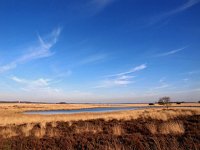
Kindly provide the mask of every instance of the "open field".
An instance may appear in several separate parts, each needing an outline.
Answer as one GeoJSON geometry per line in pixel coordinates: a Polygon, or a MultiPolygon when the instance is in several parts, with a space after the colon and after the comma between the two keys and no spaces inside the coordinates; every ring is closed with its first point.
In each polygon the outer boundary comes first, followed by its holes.
{"type": "MultiPolygon", "coordinates": [[[[186,103],[180,105],[185,107],[171,107],[167,109],[163,107],[137,110],[120,111],[116,112],[98,113],[64,114],[56,115],[31,115],[23,114],[24,111],[37,110],[53,110],[90,108],[97,107],[107,107],[148,106],[148,104],[68,104],[13,104],[0,104],[0,149],[8,150],[9,149],[24,149],[52,149],[56,150],[65,149],[100,149],[104,150],[119,149],[153,149],[157,150],[170,149],[178,150],[185,149],[200,149],[200,138],[199,134],[200,130],[200,112],[199,103],[186,103]],[[197,106],[195,107],[189,107],[191,106],[197,106]]],[[[172,106],[181,106],[176,104],[172,104],[172,106]]]]}
{"type": "MultiPolygon", "coordinates": [[[[109,118],[105,119],[100,119],[69,121],[65,121],[43,122],[39,119],[39,123],[26,123],[18,125],[8,125],[0,127],[0,149],[11,150],[37,149],[42,150],[50,149],[57,150],[65,149],[69,150],[76,149],[82,149],[117,150],[123,149],[127,150],[131,149],[144,150],[149,149],[154,150],[186,150],[191,149],[198,150],[200,147],[199,143],[200,139],[199,133],[200,129],[200,116],[197,112],[197,110],[181,110],[177,109],[161,110],[154,111],[145,111],[137,118],[132,118],[119,119],[123,117],[119,114],[112,114],[116,119],[109,118]]],[[[131,112],[126,112],[131,114],[131,112]]],[[[126,116],[124,113],[123,116],[126,116]]]]}
{"type": "MultiPolygon", "coordinates": [[[[160,108],[153,109],[148,109],[123,111],[119,112],[97,113],[88,113],[61,115],[63,114],[57,115],[31,115],[23,114],[23,112],[33,110],[54,110],[75,109],[89,108],[102,107],[125,107],[130,106],[141,107],[148,106],[148,104],[21,104],[14,103],[12,104],[0,104],[0,126],[11,124],[35,123],[45,122],[64,121],[82,120],[93,119],[103,118],[106,119],[126,119],[135,118],[135,119],[141,116],[146,116],[142,113],[148,114],[152,117],[154,116],[159,117],[160,113],[156,113],[158,112],[164,107],[162,106],[158,105],[156,106],[160,106],[160,108]]],[[[183,113],[182,109],[187,109],[183,112],[188,115],[188,111],[187,110],[192,110],[192,113],[199,113],[199,108],[197,107],[188,107],[191,106],[200,106],[200,104],[198,103],[184,103],[180,105],[174,104],[171,105],[174,106],[189,106],[187,107],[180,107],[173,108],[177,110],[176,112],[172,111],[168,111],[169,115],[167,116],[162,116],[159,118],[164,119],[170,117],[168,116],[172,117],[183,113]]]]}

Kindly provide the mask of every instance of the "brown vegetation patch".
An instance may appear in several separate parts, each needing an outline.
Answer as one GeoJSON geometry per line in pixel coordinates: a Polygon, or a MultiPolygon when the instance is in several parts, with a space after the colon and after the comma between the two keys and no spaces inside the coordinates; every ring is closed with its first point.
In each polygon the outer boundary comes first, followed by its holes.
{"type": "Polygon", "coordinates": [[[84,125],[80,127],[81,126],[76,126],[75,131],[75,133],[79,134],[83,134],[88,132],[93,134],[97,133],[102,132],[102,131],[101,127],[97,126],[94,125],[89,123],[85,123],[84,125]]]}
{"type": "Polygon", "coordinates": [[[123,135],[124,132],[122,127],[120,125],[116,125],[111,129],[113,130],[113,134],[118,136],[123,135]]]}
{"type": "Polygon", "coordinates": [[[10,138],[15,136],[18,134],[11,128],[5,128],[0,131],[0,136],[2,136],[4,138],[10,138]]]}
{"type": "Polygon", "coordinates": [[[200,141],[199,133],[200,129],[200,115],[195,115],[191,116],[179,116],[175,118],[164,121],[165,120],[151,119],[152,118],[146,119],[142,118],[138,119],[126,120],[116,120],[118,119],[107,120],[99,119],[83,121],[62,122],[50,123],[38,123],[27,125],[29,124],[18,125],[6,127],[0,127],[0,149],[10,149],[14,150],[21,149],[25,150],[28,149],[39,149],[43,150],[48,149],[94,149],[98,150],[113,149],[120,149],[124,150],[139,149],[145,150],[148,149],[155,150],[159,150],[163,149],[166,150],[199,149],[200,147],[199,141],[200,141]]]}
{"type": "Polygon", "coordinates": [[[161,125],[159,129],[159,132],[162,134],[183,134],[184,132],[184,128],[182,123],[178,122],[168,122],[161,124],[161,125]]]}
{"type": "Polygon", "coordinates": [[[32,130],[34,125],[32,124],[27,124],[23,126],[22,125],[21,131],[22,129],[22,133],[23,133],[25,137],[30,136],[31,132],[31,130],[32,130]]]}
{"type": "Polygon", "coordinates": [[[169,122],[164,122],[158,125],[158,124],[151,123],[146,125],[147,129],[153,134],[172,134],[170,135],[179,134],[183,134],[184,132],[184,128],[182,123],[180,122],[171,121],[169,122]]]}

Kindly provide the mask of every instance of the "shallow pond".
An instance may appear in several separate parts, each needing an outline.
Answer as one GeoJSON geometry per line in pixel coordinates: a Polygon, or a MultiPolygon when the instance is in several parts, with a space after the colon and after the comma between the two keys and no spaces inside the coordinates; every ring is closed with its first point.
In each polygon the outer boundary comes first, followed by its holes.
{"type": "Polygon", "coordinates": [[[86,113],[93,112],[91,113],[100,112],[112,112],[117,111],[130,110],[134,110],[146,108],[147,107],[105,107],[101,108],[89,108],[83,109],[67,110],[55,110],[39,111],[30,111],[23,113],[26,114],[40,114],[44,115],[59,114],[71,114],[82,113],[86,113]]]}

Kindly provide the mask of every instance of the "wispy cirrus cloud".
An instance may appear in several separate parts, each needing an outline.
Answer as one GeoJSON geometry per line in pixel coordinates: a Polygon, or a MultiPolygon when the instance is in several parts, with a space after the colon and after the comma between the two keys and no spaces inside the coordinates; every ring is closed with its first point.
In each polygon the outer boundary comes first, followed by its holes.
{"type": "Polygon", "coordinates": [[[175,9],[165,13],[166,14],[162,14],[166,16],[167,16],[182,12],[197,4],[200,2],[200,0],[188,0],[188,1],[175,9]]]}
{"type": "MultiPolygon", "coordinates": [[[[60,101],[75,102],[72,100],[75,100],[81,102],[82,102],[83,98],[84,100],[88,100],[88,98],[95,97],[96,99],[96,95],[93,95],[93,93],[85,91],[73,90],[68,91],[70,90],[65,91],[65,89],[59,88],[56,87],[57,80],[50,78],[43,78],[31,79],[27,79],[15,76],[10,77],[10,81],[11,80],[17,84],[19,88],[17,89],[19,94],[15,95],[16,96],[12,99],[20,98],[22,100],[30,100],[39,101],[56,102],[60,101]]],[[[0,92],[0,99],[3,97],[0,92]]],[[[12,94],[11,97],[13,96],[12,94]]]]}
{"type": "Polygon", "coordinates": [[[162,21],[162,20],[175,15],[179,13],[183,12],[195,5],[199,3],[200,1],[200,0],[186,0],[188,1],[184,3],[178,7],[174,9],[167,12],[161,14],[157,16],[154,16],[149,23],[149,25],[153,25],[161,21],[162,21]]]}
{"type": "Polygon", "coordinates": [[[108,54],[104,53],[99,53],[95,54],[90,54],[81,58],[76,62],[70,65],[70,68],[74,68],[82,66],[87,65],[95,64],[104,62],[108,57],[108,54]]]}
{"type": "Polygon", "coordinates": [[[81,60],[80,61],[78,65],[82,65],[94,63],[103,61],[104,60],[108,57],[107,56],[106,54],[93,54],[95,55],[90,55],[87,57],[81,60]]]}
{"type": "Polygon", "coordinates": [[[172,55],[184,50],[185,49],[188,47],[184,47],[182,48],[176,49],[162,53],[160,53],[153,56],[155,57],[159,57],[172,55]]]}
{"type": "Polygon", "coordinates": [[[135,82],[131,80],[136,76],[128,76],[124,75],[122,76],[118,76],[120,77],[106,79],[102,81],[96,86],[93,88],[106,88],[117,87],[126,86],[135,82]]]}
{"type": "Polygon", "coordinates": [[[17,58],[11,62],[2,66],[0,66],[0,73],[2,73],[10,70],[16,68],[18,65],[34,60],[49,57],[53,55],[55,53],[51,51],[51,49],[56,43],[60,34],[61,30],[61,28],[58,28],[54,30],[44,39],[39,35],[38,34],[38,38],[39,44],[34,45],[30,45],[30,46],[26,51],[28,52],[23,55],[17,58]]]}
{"type": "Polygon", "coordinates": [[[33,87],[42,87],[47,86],[51,83],[48,83],[52,80],[48,79],[40,78],[36,80],[29,80],[21,78],[15,77],[17,76],[12,76],[11,79],[12,80],[18,83],[27,85],[31,85],[33,87]]]}
{"type": "Polygon", "coordinates": [[[41,78],[34,80],[28,80],[23,78],[15,77],[17,76],[13,76],[10,78],[13,82],[14,81],[20,85],[22,90],[30,92],[32,91],[45,92],[51,92],[49,91],[53,92],[51,91],[57,92],[60,90],[56,88],[53,88],[51,85],[56,81],[54,81],[51,79],[45,78],[41,78]]]}
{"type": "Polygon", "coordinates": [[[146,64],[142,64],[140,65],[135,67],[127,71],[119,73],[106,76],[107,77],[112,77],[125,75],[133,73],[139,71],[143,70],[148,67],[147,66],[146,64]]]}
{"type": "Polygon", "coordinates": [[[151,90],[156,90],[163,89],[169,87],[169,84],[165,83],[163,83],[160,85],[152,88],[151,90]]]}
{"type": "Polygon", "coordinates": [[[190,71],[186,73],[183,74],[186,74],[190,75],[199,74],[200,72],[200,70],[193,70],[195,71],[190,71]]]}
{"type": "Polygon", "coordinates": [[[97,88],[108,88],[115,87],[126,86],[135,82],[131,80],[136,76],[128,76],[124,75],[122,76],[118,76],[118,77],[106,79],[102,81],[96,86],[94,87],[97,88]]]}
{"type": "Polygon", "coordinates": [[[86,7],[88,11],[89,10],[91,15],[93,16],[93,15],[97,14],[102,11],[108,6],[112,4],[112,3],[116,1],[117,0],[90,0],[87,4],[86,2],[85,9],[86,7]]]}
{"type": "Polygon", "coordinates": [[[184,78],[183,80],[184,82],[188,82],[189,80],[189,78],[184,78]]]}
{"type": "Polygon", "coordinates": [[[137,66],[129,70],[130,71],[123,72],[116,74],[105,76],[105,79],[101,81],[100,82],[97,86],[94,87],[97,88],[106,88],[115,87],[126,86],[130,84],[134,83],[133,78],[135,78],[135,76],[133,75],[129,75],[135,72],[140,71],[146,68],[147,66],[146,64],[142,64],[142,65],[137,66]]]}
{"type": "Polygon", "coordinates": [[[159,80],[159,84],[156,86],[151,88],[150,91],[153,91],[163,89],[170,87],[170,85],[166,82],[166,78],[164,77],[163,77],[159,80]]]}

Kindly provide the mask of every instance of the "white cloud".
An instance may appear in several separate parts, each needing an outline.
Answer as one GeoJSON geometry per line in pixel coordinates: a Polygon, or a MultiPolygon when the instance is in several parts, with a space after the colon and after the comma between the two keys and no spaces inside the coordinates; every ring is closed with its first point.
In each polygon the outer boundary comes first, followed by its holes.
{"type": "Polygon", "coordinates": [[[200,73],[200,70],[196,70],[194,71],[190,71],[185,74],[191,75],[198,74],[200,73]]]}
{"type": "Polygon", "coordinates": [[[155,57],[160,57],[165,56],[172,55],[181,51],[185,49],[186,49],[186,47],[182,47],[184,48],[175,49],[164,53],[156,54],[155,57]]]}
{"type": "Polygon", "coordinates": [[[132,80],[135,76],[129,74],[131,74],[138,71],[145,70],[143,69],[147,68],[147,65],[146,64],[142,64],[142,65],[137,66],[125,72],[122,72],[117,74],[109,75],[105,76],[106,79],[105,79],[101,81],[100,82],[97,86],[94,87],[97,88],[106,88],[115,87],[126,86],[133,83],[135,82],[132,80]]]}
{"type": "Polygon", "coordinates": [[[56,86],[56,81],[52,79],[46,78],[40,78],[33,80],[21,78],[14,76],[13,75],[10,79],[18,84],[19,87],[16,92],[10,95],[5,93],[1,93],[0,91],[0,99],[3,97],[7,98],[6,99],[10,97],[13,100],[17,98],[18,99],[29,101],[36,101],[43,102],[41,101],[52,102],[56,102],[63,101],[70,102],[74,102],[74,100],[77,102],[83,102],[83,99],[86,103],[90,98],[94,98],[94,100],[97,96],[90,92],[84,91],[75,90],[69,91],[70,90],[65,91],[64,89],[58,88],[56,86]],[[2,96],[5,95],[7,96],[2,96]]]}
{"type": "Polygon", "coordinates": [[[15,68],[17,65],[15,62],[11,62],[11,63],[1,66],[0,67],[0,73],[2,73],[15,68]]]}
{"type": "Polygon", "coordinates": [[[166,78],[167,77],[163,77],[158,81],[161,83],[165,82],[166,78]]]}
{"type": "Polygon", "coordinates": [[[84,59],[80,61],[78,65],[83,65],[93,63],[99,62],[105,60],[105,58],[108,56],[105,54],[93,54],[95,55],[91,55],[84,59]]]}
{"type": "Polygon", "coordinates": [[[184,78],[183,80],[184,82],[188,82],[190,80],[188,78],[184,78]]]}
{"type": "Polygon", "coordinates": [[[148,67],[147,66],[146,64],[142,64],[142,65],[137,66],[125,72],[123,72],[116,74],[106,76],[106,77],[110,77],[121,76],[133,73],[139,71],[143,70],[148,67]]]}
{"type": "Polygon", "coordinates": [[[173,15],[177,13],[179,13],[186,10],[195,5],[199,3],[200,1],[200,0],[188,0],[188,1],[175,9],[168,12],[164,14],[164,15],[168,16],[173,15]]]}
{"type": "Polygon", "coordinates": [[[23,89],[25,91],[31,91],[29,92],[34,91],[41,92],[41,91],[45,92],[49,92],[54,91],[54,92],[58,91],[58,89],[51,86],[51,85],[53,82],[51,79],[41,78],[34,80],[29,80],[21,78],[14,76],[10,78],[12,80],[19,84],[20,87],[21,85],[21,89],[23,89]]]}
{"type": "Polygon", "coordinates": [[[177,14],[187,10],[188,9],[197,4],[200,2],[200,0],[186,0],[188,1],[184,3],[178,7],[174,9],[167,12],[161,14],[157,16],[156,16],[153,18],[152,19],[149,24],[149,25],[153,25],[163,20],[164,19],[168,18],[169,17],[177,14]]]}
{"type": "Polygon", "coordinates": [[[70,70],[65,70],[67,71],[59,72],[57,73],[56,78],[67,77],[71,75],[72,73],[72,71],[70,70]]]}
{"type": "Polygon", "coordinates": [[[105,8],[117,0],[90,0],[87,4],[87,9],[91,9],[92,11],[92,15],[94,15],[100,12],[105,8]]]}
{"type": "Polygon", "coordinates": [[[165,83],[162,83],[162,84],[151,89],[156,90],[161,89],[169,87],[169,84],[165,83]]]}
{"type": "Polygon", "coordinates": [[[100,82],[101,83],[94,88],[108,88],[115,87],[126,86],[135,82],[131,80],[135,77],[133,76],[129,76],[123,75],[121,76],[120,76],[113,78],[106,79],[100,82]]]}
{"type": "Polygon", "coordinates": [[[28,83],[29,83],[29,82],[23,79],[21,79],[15,76],[11,77],[12,80],[18,83],[26,83],[24,84],[28,83]]]}
{"type": "Polygon", "coordinates": [[[142,65],[137,66],[133,68],[128,71],[119,73],[118,74],[108,75],[104,77],[107,78],[101,81],[100,82],[97,86],[94,87],[97,88],[106,88],[115,87],[126,86],[130,84],[132,84],[135,82],[132,79],[136,77],[132,75],[129,74],[131,74],[138,71],[144,70],[147,66],[146,64],[142,64],[142,65]]]}
{"type": "Polygon", "coordinates": [[[153,91],[163,89],[170,87],[171,86],[167,83],[166,82],[165,80],[167,79],[164,77],[162,77],[159,81],[159,85],[151,88],[150,91],[153,91]]]}
{"type": "Polygon", "coordinates": [[[11,62],[5,65],[1,66],[0,67],[0,73],[2,73],[10,70],[15,68],[19,65],[32,60],[37,59],[48,57],[53,55],[54,54],[51,50],[51,49],[56,43],[60,34],[61,30],[62,29],[58,28],[54,30],[53,30],[50,35],[47,36],[46,41],[39,36],[38,35],[39,45],[31,45],[29,49],[28,47],[28,52],[21,56],[17,58],[11,62]]]}

